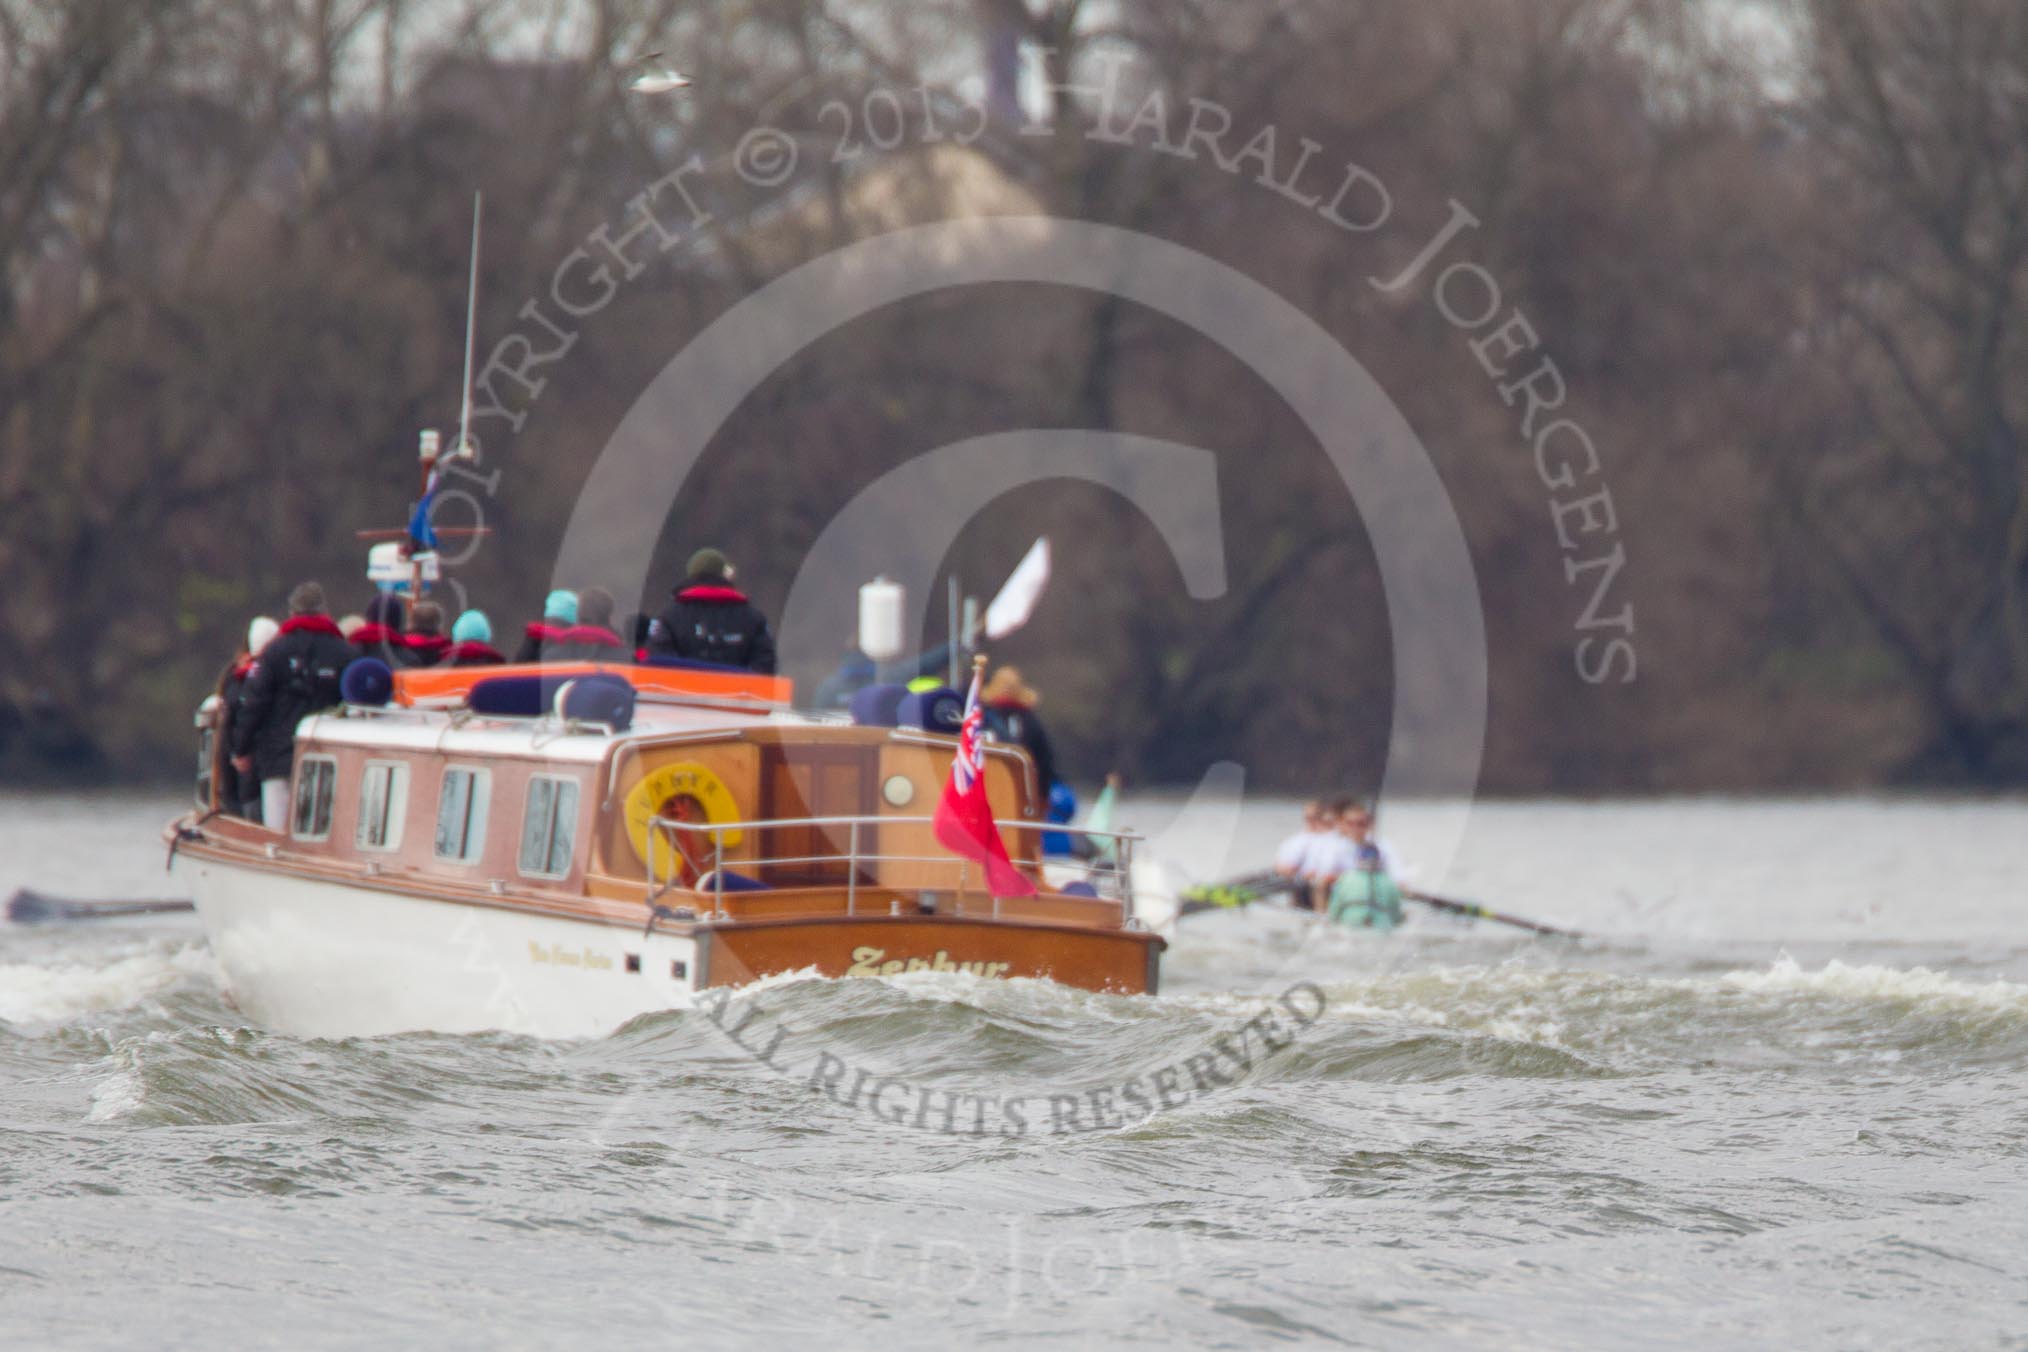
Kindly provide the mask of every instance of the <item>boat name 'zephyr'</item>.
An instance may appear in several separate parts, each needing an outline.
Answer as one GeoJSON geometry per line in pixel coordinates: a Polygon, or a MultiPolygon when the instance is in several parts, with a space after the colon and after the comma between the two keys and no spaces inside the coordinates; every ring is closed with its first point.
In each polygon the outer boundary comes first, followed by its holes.
{"type": "Polygon", "coordinates": [[[1011,966],[1010,962],[965,961],[954,963],[947,950],[938,950],[932,958],[917,957],[889,959],[885,949],[861,945],[852,951],[852,962],[847,971],[847,976],[876,976],[925,971],[960,972],[990,978],[1003,976],[1011,966]]]}

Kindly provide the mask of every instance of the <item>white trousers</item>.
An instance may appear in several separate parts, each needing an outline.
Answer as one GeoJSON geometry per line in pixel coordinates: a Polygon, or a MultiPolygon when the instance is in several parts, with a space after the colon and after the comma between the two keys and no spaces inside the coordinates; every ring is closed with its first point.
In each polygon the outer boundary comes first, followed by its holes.
{"type": "Polygon", "coordinates": [[[286,778],[261,780],[261,818],[263,825],[276,832],[285,832],[287,828],[290,802],[290,780],[286,778]]]}

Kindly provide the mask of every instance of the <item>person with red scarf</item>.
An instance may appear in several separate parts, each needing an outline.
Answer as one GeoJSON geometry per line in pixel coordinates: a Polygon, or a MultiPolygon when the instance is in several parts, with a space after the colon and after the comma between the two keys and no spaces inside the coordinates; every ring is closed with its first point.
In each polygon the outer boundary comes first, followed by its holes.
{"type": "Polygon", "coordinates": [[[445,666],[464,666],[497,665],[505,662],[505,657],[491,645],[492,633],[489,619],[483,612],[469,608],[460,614],[452,628],[453,643],[443,661],[445,666]]]}
{"type": "Polygon", "coordinates": [[[347,636],[357,656],[372,657],[394,668],[404,665],[403,654],[405,647],[403,604],[399,596],[381,591],[375,595],[365,608],[364,622],[347,636]]]}
{"type": "Polygon", "coordinates": [[[577,621],[545,643],[543,651],[546,661],[569,661],[629,662],[632,658],[632,648],[611,625],[616,602],[610,592],[600,587],[586,587],[577,592],[577,621]]]}
{"type": "Polygon", "coordinates": [[[774,674],[777,662],[775,642],[765,616],[733,585],[734,569],[724,554],[713,547],[698,550],[689,560],[686,582],[675,590],[671,605],[651,624],[647,646],[651,655],[669,656],[774,674]]]}
{"type": "Polygon", "coordinates": [[[452,647],[452,641],[443,635],[443,609],[434,602],[419,599],[410,608],[407,629],[401,650],[402,664],[409,667],[428,667],[441,664],[452,647]]]}
{"type": "Polygon", "coordinates": [[[548,645],[560,639],[567,630],[576,624],[578,616],[578,599],[574,592],[563,589],[551,591],[546,599],[542,619],[527,624],[523,642],[515,657],[516,663],[537,663],[542,661],[548,645]]]}
{"type": "Polygon", "coordinates": [[[340,676],[356,654],[326,610],[323,588],[314,581],[299,584],[289,596],[290,617],[258,656],[246,681],[232,731],[232,766],[243,776],[252,775],[260,784],[261,821],[273,831],[286,829],[295,732],[304,716],[340,704],[340,676]]]}

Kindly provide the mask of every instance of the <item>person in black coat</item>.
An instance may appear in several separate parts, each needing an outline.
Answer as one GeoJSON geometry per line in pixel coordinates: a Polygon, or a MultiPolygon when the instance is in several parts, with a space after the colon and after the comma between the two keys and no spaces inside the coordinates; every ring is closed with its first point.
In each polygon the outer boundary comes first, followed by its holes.
{"type": "Polygon", "coordinates": [[[222,673],[217,686],[215,800],[219,811],[257,821],[259,809],[259,783],[251,774],[242,775],[232,763],[233,731],[246,687],[258,655],[277,634],[280,628],[271,618],[258,616],[249,627],[246,644],[234,662],[222,673]]]}
{"type": "Polygon", "coordinates": [[[773,675],[777,660],[775,642],[765,617],[732,583],[734,569],[719,550],[705,547],[690,558],[686,582],[674,592],[672,603],[650,627],[649,653],[720,664],[773,675]]]}
{"type": "Polygon", "coordinates": [[[316,582],[305,582],[290,594],[291,616],[257,658],[245,684],[232,731],[233,767],[243,775],[251,775],[260,782],[261,821],[274,831],[285,829],[296,727],[305,716],[340,703],[340,676],[356,654],[325,610],[324,592],[316,582]]]}
{"type": "Polygon", "coordinates": [[[987,682],[980,695],[983,722],[1000,740],[1023,747],[1035,763],[1041,795],[1046,799],[1058,778],[1052,743],[1036,709],[1041,696],[1029,686],[1015,667],[1000,667],[987,682]]]}

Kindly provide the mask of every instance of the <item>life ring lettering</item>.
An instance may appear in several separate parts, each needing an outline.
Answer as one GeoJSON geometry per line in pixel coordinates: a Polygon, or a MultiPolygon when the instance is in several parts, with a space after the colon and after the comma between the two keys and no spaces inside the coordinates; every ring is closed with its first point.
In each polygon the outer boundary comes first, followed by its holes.
{"type": "MultiPolygon", "coordinates": [[[[686,761],[668,764],[643,777],[627,795],[624,804],[628,837],[638,859],[645,863],[654,849],[660,856],[667,854],[667,842],[651,847],[650,823],[660,815],[718,825],[740,820],[740,810],[730,790],[716,773],[698,762],[686,761]],[[672,804],[680,807],[664,814],[672,804]]],[[[685,855],[707,855],[715,839],[728,849],[741,844],[744,832],[734,829],[713,837],[687,832],[676,832],[685,855]]]]}

